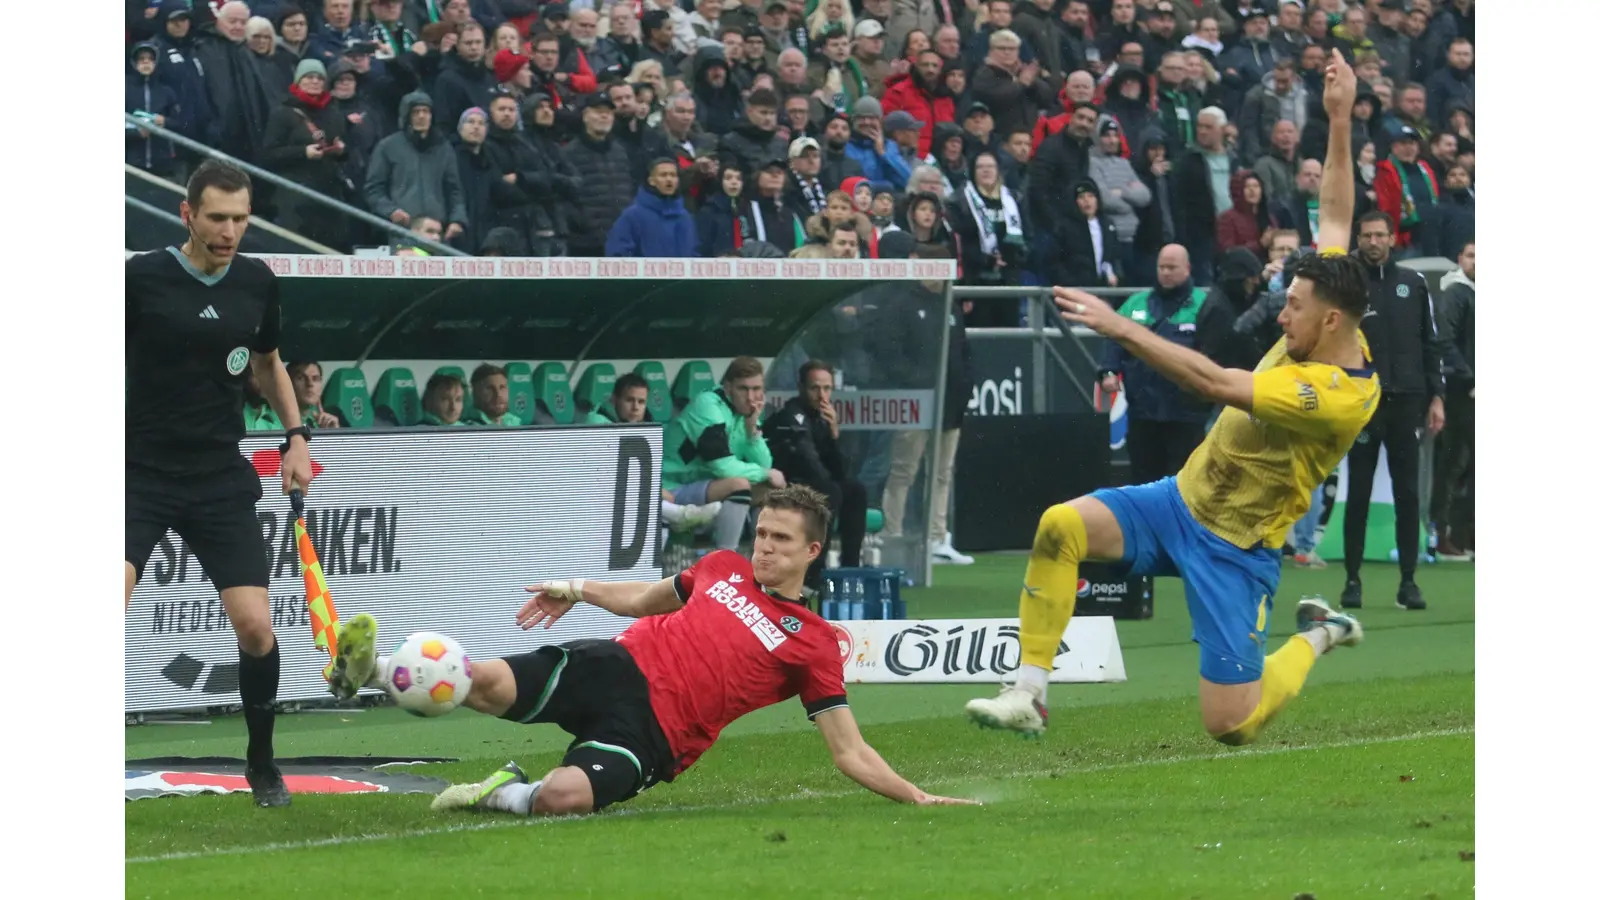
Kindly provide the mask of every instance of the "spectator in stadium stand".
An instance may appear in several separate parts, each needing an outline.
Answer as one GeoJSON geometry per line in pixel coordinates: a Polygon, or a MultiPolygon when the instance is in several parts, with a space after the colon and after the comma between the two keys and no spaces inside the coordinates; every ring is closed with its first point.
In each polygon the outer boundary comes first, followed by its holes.
{"type": "Polygon", "coordinates": [[[640,20],[641,37],[639,61],[654,60],[662,66],[664,77],[677,78],[680,74],[679,64],[684,55],[674,46],[674,27],[671,15],[665,9],[654,8],[646,10],[640,20]]]}
{"type": "Polygon", "coordinates": [[[717,191],[702,202],[695,215],[698,256],[709,258],[721,257],[741,248],[746,241],[753,239],[748,212],[748,202],[743,199],[745,180],[743,173],[737,166],[727,165],[721,168],[717,191]]]}
{"type": "Polygon", "coordinates": [[[881,22],[870,18],[863,18],[857,21],[852,31],[851,60],[867,81],[868,93],[879,98],[884,92],[885,81],[892,71],[891,63],[884,58],[885,28],[881,22]]]}
{"type": "Polygon", "coordinates": [[[787,483],[783,473],[773,467],[772,455],[759,426],[765,398],[763,368],[759,360],[743,355],[730,361],[718,389],[697,395],[667,426],[663,439],[662,486],[679,505],[703,505],[721,500],[723,505],[713,525],[713,542],[718,549],[736,549],[749,515],[753,489],[760,484],[780,489],[787,483]]]}
{"type": "MultiPolygon", "coordinates": [[[[623,146],[629,158],[636,183],[642,183],[648,174],[648,167],[653,159],[674,155],[658,125],[652,125],[651,110],[653,101],[645,96],[647,83],[614,82],[605,86],[604,91],[609,95],[616,110],[612,138],[623,146]]],[[[666,96],[662,96],[661,108],[664,116],[666,96]]]]}
{"type": "Polygon", "coordinates": [[[342,63],[348,65],[357,76],[357,91],[370,110],[365,123],[370,133],[370,143],[363,148],[363,158],[370,157],[370,151],[377,140],[400,129],[397,111],[404,96],[417,89],[420,82],[417,73],[411,65],[399,63],[390,64],[374,58],[370,43],[358,43],[344,49],[341,59],[329,71],[333,77],[342,63]]]}
{"type": "Polygon", "coordinates": [[[826,244],[829,258],[838,259],[855,259],[863,257],[862,243],[869,234],[863,235],[858,224],[853,221],[837,223],[831,227],[826,244]]]}
{"type": "Polygon", "coordinates": [[[1458,267],[1444,275],[1440,282],[1441,294],[1438,306],[1438,330],[1445,368],[1445,426],[1435,445],[1430,517],[1438,533],[1437,553],[1440,558],[1451,561],[1469,558],[1475,542],[1473,507],[1474,498],[1475,350],[1475,242],[1469,239],[1457,256],[1458,267]]]}
{"type": "Polygon", "coordinates": [[[322,405],[323,383],[323,371],[321,365],[314,361],[296,361],[288,364],[286,368],[291,380],[304,424],[316,428],[336,428],[342,425],[338,416],[325,410],[322,405]]]}
{"type": "Polygon", "coordinates": [[[745,121],[721,138],[718,145],[722,151],[739,159],[742,167],[748,170],[770,158],[785,158],[788,142],[778,133],[777,116],[779,101],[776,94],[769,90],[759,89],[750,94],[745,103],[745,121]]]}
{"type": "Polygon", "coordinates": [[[1217,252],[1222,253],[1234,248],[1243,248],[1257,257],[1260,263],[1266,262],[1266,247],[1263,240],[1272,230],[1289,225],[1287,212],[1280,214],[1268,203],[1260,176],[1247,169],[1238,169],[1232,174],[1229,184],[1229,194],[1232,204],[1231,208],[1217,217],[1217,252]]]}
{"type": "Polygon", "coordinates": [[[608,13],[609,29],[606,36],[597,38],[594,52],[589,54],[591,67],[597,74],[619,75],[631,70],[632,66],[642,58],[642,47],[640,43],[640,22],[631,4],[613,4],[608,13]]]}
{"type": "Polygon", "coordinates": [[[971,102],[961,120],[964,143],[964,153],[969,161],[980,152],[988,151],[993,152],[998,149],[998,138],[996,132],[995,119],[989,106],[985,102],[975,100],[971,102]]]}
{"type": "MultiPolygon", "coordinates": [[[[950,203],[951,225],[962,251],[962,279],[965,284],[991,286],[1020,285],[1023,265],[1028,258],[1028,240],[1032,229],[1023,214],[1023,204],[1004,186],[996,156],[985,150],[972,161],[969,180],[950,203]]],[[[975,304],[969,322],[980,327],[993,326],[1011,327],[1016,324],[1017,306],[1013,299],[986,299],[975,304]]]]}
{"type": "Polygon", "coordinates": [[[1393,223],[1386,212],[1374,210],[1355,223],[1360,255],[1368,274],[1368,314],[1362,319],[1362,331],[1370,345],[1373,369],[1384,388],[1377,409],[1348,456],[1348,483],[1344,527],[1346,585],[1339,601],[1344,608],[1361,608],[1364,598],[1360,574],[1365,548],[1366,526],[1379,450],[1386,451],[1393,492],[1400,581],[1397,604],[1407,610],[1423,610],[1427,606],[1415,581],[1420,527],[1420,459],[1423,434],[1436,435],[1447,424],[1444,405],[1443,356],[1427,281],[1419,272],[1399,265],[1393,253],[1396,239],[1393,223]]]}
{"type": "Polygon", "coordinates": [[[1421,230],[1421,256],[1432,257],[1457,258],[1467,244],[1471,243],[1475,232],[1475,198],[1471,172],[1459,162],[1447,169],[1444,187],[1439,201],[1423,219],[1421,230]]]}
{"type": "MultiPolygon", "coordinates": [[[[1116,119],[1131,159],[1138,152],[1138,138],[1146,134],[1155,123],[1151,102],[1150,78],[1138,67],[1119,67],[1107,82],[1102,111],[1116,119]]],[[[1069,76],[1065,91],[1074,105],[1078,102],[1075,97],[1081,94],[1081,87],[1075,88],[1072,83],[1080,74],[1076,72],[1069,76]]],[[[1043,141],[1035,132],[1035,147],[1043,141]]],[[[1065,128],[1066,121],[1062,121],[1060,127],[1065,128]]]]}
{"type": "Polygon", "coordinates": [[[751,237],[755,240],[769,243],[785,254],[806,243],[803,220],[799,211],[782,199],[787,178],[784,158],[775,156],[756,165],[756,188],[749,207],[751,237]]]}
{"type": "Polygon", "coordinates": [[[1394,244],[1397,258],[1404,259],[1416,255],[1411,249],[1416,230],[1426,215],[1431,215],[1431,208],[1439,202],[1439,187],[1434,171],[1420,156],[1420,139],[1415,129],[1405,126],[1391,138],[1391,156],[1377,163],[1374,185],[1377,195],[1377,208],[1389,216],[1391,222],[1399,224],[1394,244]]]}
{"type": "Polygon", "coordinates": [[[310,39],[311,31],[308,18],[304,10],[294,5],[287,5],[278,10],[275,26],[278,46],[292,53],[297,62],[311,51],[310,39]]]}
{"type": "Polygon", "coordinates": [[[1338,49],[1344,56],[1347,61],[1356,61],[1360,55],[1376,51],[1376,47],[1367,34],[1367,12],[1362,6],[1351,5],[1343,14],[1340,23],[1331,28],[1327,43],[1329,50],[1338,49]]]}
{"type": "Polygon", "coordinates": [[[1029,205],[1032,223],[1036,229],[1053,235],[1059,233],[1058,220],[1074,207],[1073,186],[1090,175],[1090,159],[1100,112],[1091,104],[1082,104],[1075,109],[1066,129],[1045,139],[1036,152],[1031,173],[1029,205]]]}
{"type": "MultiPolygon", "coordinates": [[[[162,82],[158,73],[162,55],[160,47],[153,42],[140,42],[133,47],[125,79],[125,112],[136,115],[158,127],[176,129],[181,122],[176,93],[162,82]]],[[[125,162],[145,171],[165,177],[172,174],[177,164],[176,151],[172,141],[156,137],[150,131],[130,125],[125,126],[126,139],[125,162]]]]}
{"type": "Polygon", "coordinates": [[[828,203],[828,193],[818,177],[821,167],[820,145],[814,138],[800,137],[791,142],[788,150],[789,178],[784,195],[785,203],[805,217],[823,212],[828,203]]]}
{"type": "Polygon", "coordinates": [[[1218,23],[1209,16],[1197,21],[1193,32],[1182,38],[1180,45],[1187,51],[1199,51],[1207,61],[1215,61],[1223,51],[1218,23]]]}
{"type": "MultiPolygon", "coordinates": [[[[1021,40],[1010,29],[1000,29],[987,37],[987,54],[971,79],[971,99],[986,105],[994,118],[994,129],[1005,135],[1018,127],[1031,127],[1042,110],[1054,106],[1056,90],[1048,80],[1040,75],[1039,63],[1035,61],[1024,62],[1019,59],[1021,40]]],[[[998,0],[1001,9],[1006,5],[998,0]]]]}
{"type": "MultiPolygon", "coordinates": [[[[782,126],[788,130],[790,142],[803,136],[817,137],[820,133],[820,129],[812,114],[812,102],[809,97],[802,95],[794,95],[783,100],[782,126]]],[[[724,133],[732,128],[722,129],[724,133]]]]}
{"type": "Polygon", "coordinates": [[[1450,165],[1456,162],[1459,148],[1457,137],[1454,133],[1447,131],[1439,131],[1433,135],[1428,151],[1423,157],[1435,173],[1447,172],[1450,165]]]}
{"type": "Polygon", "coordinates": [[[931,49],[918,54],[915,66],[910,72],[887,77],[881,104],[887,115],[903,111],[925,124],[918,136],[917,158],[926,158],[931,151],[934,128],[941,123],[953,123],[955,119],[955,101],[942,86],[940,79],[943,66],[943,59],[931,49]]]}
{"type": "Polygon", "coordinates": [[[1227,123],[1225,112],[1215,107],[1206,107],[1196,116],[1196,141],[1195,146],[1176,161],[1174,175],[1174,214],[1180,243],[1189,248],[1194,283],[1201,288],[1211,285],[1217,233],[1217,215],[1233,206],[1229,186],[1232,175],[1238,168],[1238,162],[1224,144],[1223,129],[1227,123]]]}
{"type": "Polygon", "coordinates": [[[1088,53],[1091,44],[1088,34],[1092,16],[1088,0],[1027,0],[1019,4],[1015,12],[1017,25],[1013,28],[1021,33],[1027,27],[1026,22],[1036,19],[1042,36],[1036,45],[1040,47],[1041,56],[1048,71],[1057,75],[1091,68],[1088,53]]]}
{"type": "Polygon", "coordinates": [[[1402,25],[1402,30],[1411,39],[1411,70],[1396,76],[1397,85],[1409,82],[1421,83],[1433,73],[1444,54],[1450,40],[1456,36],[1452,19],[1446,12],[1433,16],[1433,7],[1428,0],[1413,0],[1411,7],[1402,25]]]}
{"type": "Polygon", "coordinates": [[[325,67],[330,66],[338,59],[345,47],[353,43],[371,40],[354,19],[354,0],[323,0],[321,7],[321,24],[310,37],[309,53],[321,61],[325,67]]]}
{"type": "Polygon", "coordinates": [[[514,229],[502,225],[490,229],[477,253],[480,257],[500,257],[521,258],[529,256],[527,244],[522,235],[514,229]]]}
{"type": "MultiPolygon", "coordinates": [[[[1126,391],[1128,428],[1127,445],[1130,461],[1130,484],[1145,484],[1176,474],[1204,437],[1212,406],[1188,394],[1115,342],[1107,342],[1100,361],[1100,386],[1107,394],[1126,391]]],[[[1227,352],[1232,340],[1232,312],[1220,295],[1202,290],[1190,276],[1189,256],[1184,247],[1173,243],[1160,250],[1156,287],[1130,296],[1119,309],[1120,314],[1155,331],[1158,335],[1216,360],[1227,352]]]]}
{"type": "Polygon", "coordinates": [[[1158,12],[1165,7],[1172,7],[1175,31],[1180,35],[1185,35],[1197,30],[1202,20],[1209,18],[1215,20],[1222,38],[1231,39],[1238,30],[1238,25],[1233,17],[1225,10],[1222,0],[1181,0],[1175,3],[1168,0],[1162,0],[1154,6],[1158,12]]]}
{"type": "Polygon", "coordinates": [[[1403,31],[1406,14],[1406,0],[1380,0],[1375,21],[1369,22],[1366,33],[1383,62],[1383,72],[1387,77],[1409,80],[1411,69],[1411,40],[1403,31]]]}
{"type": "Polygon", "coordinates": [[[1176,223],[1173,203],[1174,195],[1171,160],[1167,156],[1166,138],[1160,129],[1152,126],[1146,133],[1134,158],[1134,169],[1150,193],[1151,202],[1139,212],[1139,223],[1132,247],[1133,256],[1124,264],[1129,284],[1136,286],[1156,284],[1156,262],[1160,249],[1176,240],[1176,223]]]}
{"type": "MultiPolygon", "coordinates": [[[[346,154],[344,117],[331,104],[332,96],[327,90],[327,76],[321,61],[309,57],[298,64],[288,96],[269,116],[259,154],[262,166],[293,182],[341,202],[360,202],[342,167],[346,154]]],[[[345,216],[331,214],[324,204],[288,191],[279,192],[277,224],[314,241],[342,251],[351,243],[345,216]]]]}
{"type": "MultiPolygon", "coordinates": [[[[366,99],[361,96],[358,87],[359,74],[347,59],[340,59],[329,73],[331,99],[327,108],[344,121],[346,151],[342,170],[352,186],[360,187],[364,185],[368,161],[379,138],[377,120],[366,99]]],[[[361,190],[351,191],[360,203],[361,190]]]]}
{"type": "Polygon", "coordinates": [[[850,36],[837,26],[832,26],[816,38],[822,53],[808,66],[806,86],[816,99],[826,107],[843,109],[849,111],[860,98],[871,95],[871,90],[860,66],[850,55],[850,36]]]}
{"type": "Polygon", "coordinates": [[[886,141],[882,127],[883,108],[876,98],[868,96],[856,102],[851,114],[852,133],[844,152],[861,166],[862,173],[872,184],[875,189],[884,188],[899,191],[904,190],[911,171],[911,163],[902,156],[897,146],[892,146],[886,141]]]}
{"type": "MultiPolygon", "coordinates": [[[[944,70],[947,72],[955,70],[966,71],[966,65],[961,53],[962,33],[956,25],[946,24],[937,28],[933,35],[933,49],[940,55],[944,62],[944,70]]],[[[959,91],[956,96],[960,96],[959,91]]]]}
{"type": "MultiPolygon", "coordinates": [[[[1270,203],[1286,202],[1292,197],[1295,187],[1295,179],[1301,159],[1299,132],[1292,120],[1280,119],[1272,127],[1269,145],[1264,153],[1256,157],[1251,168],[1261,180],[1266,199],[1270,203]]],[[[1241,161],[1251,159],[1241,149],[1241,161]]]]}
{"type": "Polygon", "coordinates": [[[440,64],[440,71],[434,83],[433,94],[436,98],[438,116],[442,122],[455,122],[463,111],[472,107],[487,108],[497,85],[495,73],[488,65],[486,39],[483,26],[474,21],[459,27],[453,50],[444,54],[440,64]]]}
{"type": "Polygon", "coordinates": [[[1298,59],[1303,48],[1312,42],[1303,30],[1304,16],[1304,4],[1299,0],[1279,0],[1276,21],[1270,33],[1270,39],[1274,49],[1280,57],[1298,59]]]}
{"type": "Polygon", "coordinates": [[[1194,145],[1195,122],[1202,107],[1201,97],[1188,83],[1187,63],[1182,53],[1169,53],[1162,57],[1158,71],[1157,115],[1170,147],[1184,149],[1194,145]]]}
{"type": "Polygon", "coordinates": [[[922,133],[926,127],[926,123],[916,120],[910,114],[903,111],[896,111],[887,114],[883,121],[883,129],[897,146],[901,155],[910,165],[914,165],[919,159],[917,152],[922,133]]]}
{"type": "Polygon", "coordinates": [[[1449,44],[1446,67],[1433,73],[1426,82],[1427,96],[1427,113],[1434,124],[1442,128],[1447,122],[1451,104],[1458,104],[1469,110],[1474,109],[1475,97],[1474,51],[1473,43],[1465,37],[1458,37],[1449,44]]]}
{"type": "Polygon", "coordinates": [[[834,115],[824,126],[822,141],[822,165],[818,175],[825,189],[835,190],[847,179],[863,175],[863,169],[859,162],[846,153],[851,133],[849,118],[834,115]]]}
{"type": "Polygon", "coordinates": [[[465,425],[477,426],[516,427],[525,424],[517,415],[509,411],[509,386],[508,377],[503,367],[483,362],[472,372],[471,383],[475,407],[471,414],[462,418],[465,425]]]}
{"type": "Polygon", "coordinates": [[[1123,245],[1115,225],[1101,215],[1101,199],[1098,187],[1092,179],[1085,178],[1074,186],[1074,207],[1059,219],[1060,232],[1056,236],[1057,249],[1046,272],[1051,284],[1079,287],[1116,287],[1121,283],[1123,259],[1119,255],[1123,245]]]}
{"type": "Polygon", "coordinates": [[[1242,23],[1241,35],[1235,44],[1218,56],[1214,65],[1221,75],[1226,108],[1239,111],[1243,96],[1271,75],[1279,56],[1273,48],[1269,36],[1270,28],[1267,12],[1257,7],[1252,7],[1242,23]]]}
{"type": "Polygon", "coordinates": [[[1409,127],[1423,140],[1430,138],[1434,130],[1426,115],[1427,93],[1425,88],[1419,84],[1411,83],[1399,88],[1396,109],[1390,110],[1384,123],[1391,143],[1402,130],[1409,127]]]}
{"type": "Polygon", "coordinates": [[[1329,32],[1330,26],[1329,18],[1325,10],[1319,7],[1314,7],[1309,9],[1304,17],[1302,29],[1310,41],[1310,45],[1321,47],[1325,46],[1330,36],[1329,32]]]}
{"type": "Polygon", "coordinates": [[[1297,172],[1294,192],[1289,198],[1281,199],[1280,203],[1287,207],[1292,227],[1297,231],[1302,246],[1315,249],[1319,225],[1319,212],[1322,166],[1320,161],[1308,158],[1302,160],[1297,172]]]}
{"type": "Polygon", "coordinates": [[[1137,11],[1133,0],[1112,0],[1108,17],[1096,31],[1096,37],[1099,53],[1102,60],[1116,58],[1126,43],[1133,42],[1144,43],[1145,33],[1136,26],[1137,11]]]}
{"type": "Polygon", "coordinates": [[[941,193],[948,197],[963,189],[969,178],[970,161],[966,153],[968,138],[957,124],[941,124],[934,129],[933,151],[928,161],[939,172],[942,185],[941,193]]]}
{"type": "Polygon", "coordinates": [[[719,32],[730,28],[737,29],[741,36],[753,27],[759,28],[763,4],[763,0],[739,0],[739,3],[725,3],[719,21],[719,32]]]}
{"type": "Polygon", "coordinates": [[[454,153],[449,142],[434,125],[432,99],[420,90],[407,95],[400,104],[400,117],[406,127],[380,141],[369,164],[364,192],[368,210],[401,226],[408,226],[414,218],[426,217],[449,223],[442,237],[450,241],[463,232],[468,221],[462,187],[454,153]]]}
{"type": "Polygon", "coordinates": [[[649,164],[647,182],[639,188],[633,203],[623,211],[610,230],[606,241],[605,255],[610,257],[668,258],[696,256],[698,238],[693,220],[678,194],[679,174],[677,160],[662,156],[649,164]]]}
{"type": "MultiPolygon", "coordinates": [[[[506,94],[519,99],[530,93],[533,89],[534,73],[530,57],[511,50],[501,49],[494,54],[491,66],[497,86],[491,96],[498,94],[506,94]]],[[[552,36],[547,36],[552,44],[557,43],[552,36]]]]}
{"type": "Polygon", "coordinates": [[[222,6],[213,18],[210,7],[202,4],[196,14],[194,56],[198,67],[204,74],[203,80],[210,108],[216,115],[213,146],[235,158],[254,160],[267,119],[274,104],[273,91],[263,80],[244,41],[250,8],[235,0],[222,6]]]}
{"type": "MultiPolygon", "coordinates": [[[[456,247],[475,254],[483,245],[494,222],[493,194],[497,186],[502,186],[501,174],[491,157],[485,152],[485,142],[488,128],[488,113],[475,107],[463,112],[457,127],[455,147],[458,173],[461,179],[468,225],[455,241],[456,247]]],[[[506,99],[496,98],[503,104],[506,99]]]]}
{"type": "Polygon", "coordinates": [[[772,58],[766,52],[766,38],[758,24],[745,29],[742,35],[740,57],[736,60],[730,55],[729,60],[732,65],[734,79],[744,93],[753,90],[757,78],[765,74],[776,81],[772,58]]]}
{"type": "Polygon", "coordinates": [[[372,0],[368,7],[371,19],[367,27],[366,39],[378,45],[383,56],[389,59],[404,57],[418,41],[417,35],[403,20],[403,0],[372,0]]]}
{"type": "Polygon", "coordinates": [[[815,88],[810,84],[805,54],[795,48],[788,48],[779,53],[776,58],[773,71],[775,78],[773,88],[781,102],[793,96],[802,95],[816,101],[822,108],[833,109],[832,98],[822,94],[820,88],[815,88]]]}
{"type": "MultiPolygon", "coordinates": [[[[902,539],[907,498],[927,455],[934,484],[932,504],[928,514],[930,556],[936,564],[970,565],[973,558],[955,549],[946,518],[962,424],[972,389],[973,379],[967,339],[965,304],[946,305],[944,280],[895,284],[900,293],[895,302],[880,303],[873,324],[886,349],[880,361],[885,384],[931,384],[937,380],[937,360],[942,332],[948,323],[947,364],[940,432],[935,438],[929,429],[894,432],[890,450],[890,468],[882,495],[883,536],[888,539],[902,539]],[[930,439],[935,443],[932,453],[926,453],[930,439]]],[[[879,245],[880,259],[951,259],[950,251],[938,246],[916,243],[908,231],[888,234],[879,245]]]]}
{"type": "Polygon", "coordinates": [[[711,134],[724,134],[732,130],[742,120],[744,101],[739,88],[730,77],[728,64],[721,50],[710,47],[700,55],[700,64],[694,75],[694,95],[680,94],[668,99],[669,114],[663,119],[669,138],[677,137],[666,124],[672,117],[670,111],[674,102],[682,104],[686,101],[690,111],[687,123],[680,116],[675,123],[686,139],[688,130],[701,127],[711,134]]]}
{"type": "Polygon", "coordinates": [[[1018,130],[1007,136],[1001,147],[1002,151],[999,155],[1003,178],[1008,188],[1017,196],[1026,198],[1028,194],[1027,185],[1027,175],[1032,156],[1032,136],[1030,132],[1018,130]]]}
{"type": "MultiPolygon", "coordinates": [[[[1375,93],[1366,85],[1358,82],[1356,99],[1352,109],[1351,134],[1352,157],[1358,154],[1362,146],[1373,141],[1372,130],[1378,127],[1382,119],[1374,120],[1374,116],[1381,108],[1381,102],[1375,93]]],[[[1326,158],[1328,123],[1323,116],[1312,116],[1301,134],[1300,148],[1302,155],[1309,158],[1326,158]]]]}
{"type": "Polygon", "coordinates": [[[462,418],[464,404],[465,386],[459,377],[447,373],[435,373],[427,381],[421,401],[422,409],[420,424],[441,427],[459,427],[465,425],[462,418]]]}
{"type": "MultiPolygon", "coordinates": [[[[937,246],[950,255],[941,258],[955,258],[955,239],[947,218],[946,206],[941,196],[934,192],[918,191],[908,194],[904,216],[904,232],[912,236],[918,245],[937,246]]],[[[879,253],[881,258],[891,258],[883,256],[883,243],[880,239],[879,253]]]]}
{"type": "MultiPolygon", "coordinates": [[[[866,532],[867,492],[861,482],[848,476],[849,464],[839,445],[839,423],[833,406],[834,378],[830,365],[820,360],[808,360],[799,370],[800,392],[767,418],[762,428],[776,468],[783,472],[789,484],[805,484],[825,495],[838,527],[841,567],[852,568],[861,566],[861,548],[866,532]]],[[[820,589],[826,554],[822,554],[807,572],[807,586],[820,589]]]]}
{"type": "Polygon", "coordinates": [[[289,85],[294,81],[294,72],[299,60],[289,51],[278,46],[275,31],[270,21],[262,17],[254,16],[247,21],[245,28],[245,43],[250,52],[250,59],[263,83],[269,90],[274,99],[280,101],[287,95],[289,85]]]}
{"type": "Polygon", "coordinates": [[[1103,114],[1098,125],[1098,138],[1090,153],[1089,174],[1098,189],[1100,209],[1115,231],[1120,246],[1106,248],[1105,256],[1116,260],[1120,267],[1133,260],[1133,244],[1139,225],[1139,211],[1150,204],[1152,197],[1149,189],[1138,176],[1131,162],[1120,155],[1123,144],[1122,131],[1116,119],[1103,114]]]}
{"type": "Polygon", "coordinates": [[[554,106],[559,109],[569,108],[573,103],[575,95],[571,82],[571,76],[558,70],[560,59],[559,51],[560,39],[552,34],[546,33],[535,36],[530,43],[530,56],[524,58],[502,50],[496,57],[497,79],[502,66],[508,71],[519,65],[528,66],[529,92],[538,92],[550,97],[554,106]]]}
{"type": "Polygon", "coordinates": [[[633,173],[633,166],[623,145],[612,137],[617,109],[610,95],[602,91],[589,96],[582,113],[583,129],[564,150],[581,180],[581,191],[569,244],[573,256],[603,256],[606,237],[617,219],[632,201],[637,188],[633,173]]]}
{"type": "Polygon", "coordinates": [[[1176,27],[1175,8],[1173,3],[1163,0],[1157,3],[1144,22],[1145,32],[1143,36],[1147,59],[1159,59],[1168,53],[1181,51],[1183,47],[1183,38],[1189,34],[1189,29],[1180,30],[1176,27]]]}
{"type": "Polygon", "coordinates": [[[1258,159],[1272,143],[1274,130],[1279,122],[1286,121],[1293,123],[1298,131],[1303,130],[1307,121],[1308,93],[1296,70],[1296,64],[1293,59],[1279,58],[1271,70],[1260,82],[1245,93],[1238,117],[1240,156],[1245,159],[1258,159]]]}

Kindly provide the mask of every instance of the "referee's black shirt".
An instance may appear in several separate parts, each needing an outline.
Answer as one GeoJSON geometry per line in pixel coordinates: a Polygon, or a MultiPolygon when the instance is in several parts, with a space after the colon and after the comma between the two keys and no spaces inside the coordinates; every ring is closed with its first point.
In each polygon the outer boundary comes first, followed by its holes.
{"type": "Polygon", "coordinates": [[[1374,366],[1383,394],[1414,394],[1430,398],[1443,395],[1442,347],[1439,340],[1431,299],[1425,277],[1415,270],[1398,265],[1392,260],[1378,266],[1366,265],[1369,282],[1369,306],[1360,324],[1373,354],[1374,366]]]}
{"type": "Polygon", "coordinates": [[[243,432],[243,386],[251,352],[268,353],[279,348],[280,312],[277,278],[262,261],[238,255],[220,275],[202,276],[175,247],[131,256],[125,263],[126,317],[126,451],[128,464],[175,474],[202,474],[236,464],[243,432]]]}

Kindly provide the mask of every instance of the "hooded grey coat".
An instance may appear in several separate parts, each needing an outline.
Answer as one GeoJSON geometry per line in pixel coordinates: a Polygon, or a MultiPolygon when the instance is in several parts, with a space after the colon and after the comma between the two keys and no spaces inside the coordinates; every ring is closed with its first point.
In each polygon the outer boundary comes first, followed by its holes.
{"type": "Polygon", "coordinates": [[[469,224],[464,193],[458,170],[456,154],[441,128],[445,126],[436,118],[425,137],[410,128],[411,113],[416,106],[434,107],[428,94],[418,91],[404,95],[399,106],[401,130],[380,140],[374,149],[363,192],[369,211],[386,220],[398,209],[403,210],[414,220],[420,217],[434,218],[442,224],[469,224]]]}
{"type": "Polygon", "coordinates": [[[1104,153],[1097,144],[1090,149],[1089,173],[1099,190],[1103,213],[1114,225],[1120,240],[1131,244],[1138,229],[1139,211],[1148,206],[1152,198],[1150,190],[1140,179],[1129,161],[1121,157],[1104,153]]]}

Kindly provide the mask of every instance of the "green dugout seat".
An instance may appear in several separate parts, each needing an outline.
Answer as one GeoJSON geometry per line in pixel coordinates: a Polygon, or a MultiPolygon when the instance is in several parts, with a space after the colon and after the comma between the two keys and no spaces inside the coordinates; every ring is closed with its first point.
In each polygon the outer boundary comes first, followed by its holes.
{"type": "Polygon", "coordinates": [[[346,427],[360,429],[371,428],[374,420],[372,404],[366,379],[360,369],[347,367],[333,370],[326,375],[322,400],[323,407],[328,410],[336,411],[343,419],[346,427]]]}
{"type": "Polygon", "coordinates": [[[386,370],[379,378],[372,395],[372,404],[376,417],[398,426],[412,426],[417,424],[421,415],[419,393],[415,377],[409,368],[393,367],[386,370]]]}
{"type": "Polygon", "coordinates": [[[664,365],[658,361],[648,360],[637,363],[633,371],[645,380],[648,390],[647,413],[651,420],[660,423],[667,423],[675,414],[664,365]]]}
{"type": "Polygon", "coordinates": [[[508,411],[524,424],[530,424],[534,422],[536,399],[534,386],[535,376],[535,369],[525,362],[507,362],[505,367],[508,383],[508,411]]]}
{"type": "Polygon", "coordinates": [[[613,390],[617,375],[614,364],[601,362],[590,364],[579,378],[574,391],[574,403],[578,412],[585,414],[599,409],[608,402],[613,390]]]}
{"type": "Polygon", "coordinates": [[[568,425],[573,423],[575,417],[574,400],[566,366],[559,362],[543,362],[532,371],[532,391],[539,420],[559,425],[568,425]]]}
{"type": "Polygon", "coordinates": [[[710,365],[702,360],[688,360],[682,364],[672,384],[672,396],[674,412],[680,412],[699,394],[715,389],[716,383],[710,365]]]}

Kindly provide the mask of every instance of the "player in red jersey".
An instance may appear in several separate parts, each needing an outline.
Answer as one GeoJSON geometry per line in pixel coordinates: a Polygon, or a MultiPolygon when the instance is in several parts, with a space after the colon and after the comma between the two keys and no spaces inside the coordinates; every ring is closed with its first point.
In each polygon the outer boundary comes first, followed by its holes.
{"type": "MultiPolygon", "coordinates": [[[[897,774],[863,739],[846,701],[840,648],[831,626],[797,599],[809,564],[821,553],[830,517],[824,496],[809,487],[791,486],[768,493],[758,520],[753,555],[749,560],[731,551],[713,552],[676,577],[652,583],[558,581],[528,587],[533,596],[516,616],[521,628],[550,627],[579,601],[638,620],[614,641],[578,640],[507,658],[474,663],[472,687],[464,706],[518,723],[555,723],[574,736],[561,765],[533,783],[513,761],[481,782],[450,786],[433,801],[434,809],[485,809],[525,815],[570,815],[598,811],[684,772],[715,742],[723,728],[743,715],[798,695],[826,742],[838,770],[870,790],[897,801],[924,805],[974,802],[929,795],[897,774]]],[[[354,683],[380,684],[387,665],[380,659],[370,679],[355,666],[347,670],[354,683]]],[[[351,641],[372,642],[376,629],[351,632],[351,641]]],[[[351,659],[372,659],[366,647],[353,647],[351,659]]]]}

